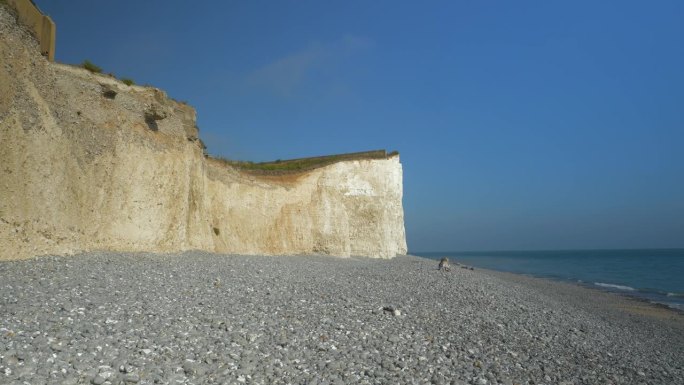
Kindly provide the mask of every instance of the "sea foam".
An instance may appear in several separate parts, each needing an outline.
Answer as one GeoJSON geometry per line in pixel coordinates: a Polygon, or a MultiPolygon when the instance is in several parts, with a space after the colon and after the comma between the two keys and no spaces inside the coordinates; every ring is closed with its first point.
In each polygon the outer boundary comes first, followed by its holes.
{"type": "Polygon", "coordinates": [[[620,290],[627,291],[635,291],[637,290],[633,288],[628,286],[613,284],[598,282],[594,282],[595,285],[598,286],[620,290]]]}

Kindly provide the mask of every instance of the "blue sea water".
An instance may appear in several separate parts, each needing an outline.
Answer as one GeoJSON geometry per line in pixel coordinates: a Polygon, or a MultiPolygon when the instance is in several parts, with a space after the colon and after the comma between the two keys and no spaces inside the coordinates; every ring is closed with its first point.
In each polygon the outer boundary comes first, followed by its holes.
{"type": "Polygon", "coordinates": [[[483,268],[529,275],[533,276],[573,282],[600,289],[634,296],[684,311],[684,249],[653,249],[633,250],[568,250],[546,251],[504,251],[482,252],[419,252],[411,254],[433,259],[447,257],[452,261],[483,268]]]}

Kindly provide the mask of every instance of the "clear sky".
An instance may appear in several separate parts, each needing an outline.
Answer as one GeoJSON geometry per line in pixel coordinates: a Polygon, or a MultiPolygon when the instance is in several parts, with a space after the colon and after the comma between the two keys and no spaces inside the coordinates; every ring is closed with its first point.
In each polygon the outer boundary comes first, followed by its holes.
{"type": "Polygon", "coordinates": [[[164,89],[172,97],[190,102],[197,110],[201,135],[211,154],[237,159],[260,161],[385,148],[400,151],[404,172],[404,206],[409,251],[684,247],[684,1],[271,1],[35,0],[57,23],[56,60],[76,64],[87,58],[107,71],[164,89]]]}

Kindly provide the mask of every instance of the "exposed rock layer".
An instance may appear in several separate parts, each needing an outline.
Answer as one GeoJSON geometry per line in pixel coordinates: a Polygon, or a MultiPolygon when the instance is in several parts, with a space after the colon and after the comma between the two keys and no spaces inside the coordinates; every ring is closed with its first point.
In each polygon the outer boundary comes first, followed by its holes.
{"type": "Polygon", "coordinates": [[[0,209],[0,259],[12,259],[50,253],[65,253],[101,249],[125,251],[170,251],[191,249],[248,254],[290,254],[321,253],[344,256],[361,255],[387,258],[406,252],[402,203],[402,171],[398,156],[383,159],[345,161],[296,175],[278,176],[257,176],[244,173],[222,163],[204,157],[196,126],[194,109],[171,99],[159,89],[126,85],[108,76],[93,74],[83,69],[49,62],[40,55],[34,39],[0,5],[0,209]]]}

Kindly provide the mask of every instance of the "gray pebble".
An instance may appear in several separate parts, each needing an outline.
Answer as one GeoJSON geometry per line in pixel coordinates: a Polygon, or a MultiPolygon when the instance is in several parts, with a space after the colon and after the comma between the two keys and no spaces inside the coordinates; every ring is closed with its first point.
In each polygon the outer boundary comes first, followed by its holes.
{"type": "Polygon", "coordinates": [[[88,253],[72,257],[52,257],[0,263],[0,328],[23,332],[7,337],[0,333],[0,384],[17,382],[69,384],[84,379],[100,384],[145,383],[193,384],[210,383],[278,383],[353,383],[368,384],[391,383],[483,384],[576,383],[682,383],[683,325],[625,316],[593,298],[597,294],[529,278],[503,275],[480,269],[443,275],[433,269],[433,262],[407,256],[388,260],[306,257],[222,256],[199,252],[163,255],[147,254],[88,253]]]}
{"type": "Polygon", "coordinates": [[[139,376],[137,374],[129,373],[124,377],[124,380],[129,383],[138,383],[140,380],[139,376]]]}

